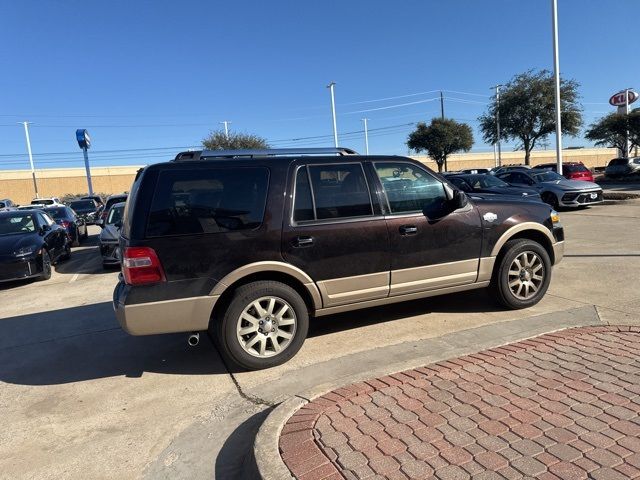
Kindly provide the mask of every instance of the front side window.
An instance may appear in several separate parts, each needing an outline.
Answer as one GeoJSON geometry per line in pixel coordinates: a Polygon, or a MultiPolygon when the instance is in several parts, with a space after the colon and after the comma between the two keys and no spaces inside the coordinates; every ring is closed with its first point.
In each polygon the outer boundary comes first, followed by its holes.
{"type": "Polygon", "coordinates": [[[296,178],[296,193],[294,203],[294,221],[321,220],[352,218],[373,216],[373,210],[368,186],[361,163],[351,163],[349,164],[312,165],[299,169],[296,178]]]}
{"type": "Polygon", "coordinates": [[[185,170],[168,170],[160,173],[153,199],[146,232],[148,237],[209,233],[220,233],[258,228],[263,221],[268,183],[268,170],[264,168],[250,168],[239,167],[185,170]]]}
{"type": "Polygon", "coordinates": [[[383,186],[391,214],[437,211],[442,208],[446,200],[446,196],[443,184],[426,171],[412,164],[397,162],[376,162],[375,169],[383,186]]]}

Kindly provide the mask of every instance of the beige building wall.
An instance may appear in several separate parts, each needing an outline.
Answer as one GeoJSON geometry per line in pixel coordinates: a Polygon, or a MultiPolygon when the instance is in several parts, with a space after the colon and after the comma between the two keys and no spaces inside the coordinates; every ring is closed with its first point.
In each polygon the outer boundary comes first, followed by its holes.
{"type": "MultiPolygon", "coordinates": [[[[49,169],[35,170],[40,197],[61,196],[68,194],[86,194],[88,190],[84,168],[69,168],[65,169],[49,169]]],[[[96,193],[107,194],[119,193],[129,191],[137,170],[142,166],[128,166],[124,167],[92,167],[93,188],[96,193]]],[[[31,172],[26,170],[15,170],[13,171],[0,171],[0,198],[9,198],[19,204],[29,203],[35,196],[31,172]]],[[[615,149],[593,148],[589,149],[563,150],[563,160],[581,162],[590,168],[606,166],[608,161],[618,155],[615,149]]],[[[470,153],[451,155],[448,160],[448,169],[451,171],[472,168],[490,168],[495,165],[493,152],[487,153],[470,153]]],[[[533,165],[556,161],[554,150],[532,151],[531,160],[533,165]]],[[[502,152],[502,164],[524,164],[524,152],[502,152]]],[[[437,164],[427,156],[413,156],[418,160],[437,171],[437,164]]]]}

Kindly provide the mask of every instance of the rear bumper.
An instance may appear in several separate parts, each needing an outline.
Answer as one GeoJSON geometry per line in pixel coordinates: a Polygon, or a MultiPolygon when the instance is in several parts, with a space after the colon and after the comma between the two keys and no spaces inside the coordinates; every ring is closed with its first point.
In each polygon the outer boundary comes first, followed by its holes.
{"type": "Polygon", "coordinates": [[[132,335],[146,335],[166,333],[190,332],[207,330],[214,305],[219,296],[204,296],[126,305],[126,297],[127,287],[121,280],[116,286],[113,296],[113,305],[116,317],[123,330],[132,335]]]}

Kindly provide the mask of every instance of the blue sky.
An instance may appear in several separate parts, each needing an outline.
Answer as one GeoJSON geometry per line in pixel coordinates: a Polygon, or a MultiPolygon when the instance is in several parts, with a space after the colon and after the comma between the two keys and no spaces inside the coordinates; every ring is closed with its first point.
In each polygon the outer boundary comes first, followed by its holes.
{"type": "MultiPolygon", "coordinates": [[[[371,153],[407,154],[405,142],[412,123],[439,116],[438,90],[445,90],[445,115],[470,123],[475,129],[475,151],[489,150],[475,128],[491,93],[489,87],[525,70],[552,67],[550,0],[342,1],[145,1],[47,1],[0,2],[0,61],[4,68],[0,80],[0,169],[24,168],[26,160],[24,133],[17,121],[32,121],[31,138],[37,167],[74,166],[83,160],[74,138],[75,128],[88,128],[93,140],[91,165],[142,164],[171,158],[180,148],[197,145],[210,130],[220,128],[220,120],[231,120],[231,129],[263,135],[275,146],[332,146],[328,83],[335,80],[340,144],[363,151],[362,117],[369,119],[371,153]]],[[[631,23],[617,24],[615,18],[625,18],[638,7],[637,0],[559,0],[561,75],[580,81],[586,124],[612,110],[606,103],[611,94],[625,87],[639,87],[640,67],[633,57],[638,40],[631,23]]],[[[582,138],[565,139],[565,145],[588,145],[582,138]]]]}

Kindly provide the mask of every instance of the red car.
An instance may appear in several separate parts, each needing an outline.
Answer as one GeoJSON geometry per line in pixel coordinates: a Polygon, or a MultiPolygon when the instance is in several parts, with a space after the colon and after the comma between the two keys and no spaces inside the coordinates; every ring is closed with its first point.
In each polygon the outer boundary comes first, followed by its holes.
{"type": "MultiPolygon", "coordinates": [[[[563,162],[563,176],[568,179],[594,182],[594,177],[590,170],[581,162],[563,162]]],[[[534,166],[533,169],[538,169],[549,170],[557,172],[557,163],[547,163],[534,166]]]]}

